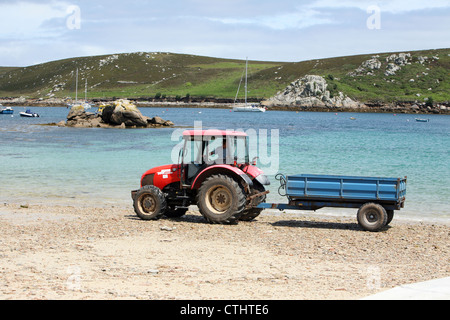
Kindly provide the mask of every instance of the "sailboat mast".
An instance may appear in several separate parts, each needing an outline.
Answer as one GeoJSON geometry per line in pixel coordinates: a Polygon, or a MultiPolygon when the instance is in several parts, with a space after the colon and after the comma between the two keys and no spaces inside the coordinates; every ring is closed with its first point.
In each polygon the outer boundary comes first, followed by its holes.
{"type": "Polygon", "coordinates": [[[85,84],[85,103],[87,100],[87,79],[86,77],[85,84]]]}
{"type": "Polygon", "coordinates": [[[76,74],[76,100],[75,100],[77,103],[78,99],[77,93],[78,89],[78,69],[77,67],[76,74]]]}
{"type": "Polygon", "coordinates": [[[248,57],[246,57],[246,63],[245,80],[245,104],[247,107],[247,87],[248,81],[247,83],[248,71],[248,57]]]}

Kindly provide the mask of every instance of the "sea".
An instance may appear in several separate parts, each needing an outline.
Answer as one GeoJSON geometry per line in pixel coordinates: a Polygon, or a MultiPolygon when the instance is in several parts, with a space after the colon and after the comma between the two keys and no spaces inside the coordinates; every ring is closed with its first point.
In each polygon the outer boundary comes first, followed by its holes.
{"type": "MultiPolygon", "coordinates": [[[[279,183],[275,178],[275,174],[320,174],[407,178],[407,193],[405,207],[394,215],[400,219],[450,223],[450,115],[428,115],[325,112],[268,111],[264,113],[246,112],[233,112],[229,109],[169,108],[140,108],[143,115],[150,117],[158,116],[175,123],[176,128],[144,129],[73,128],[42,125],[65,120],[69,111],[66,107],[26,107],[14,107],[14,115],[0,115],[0,206],[6,203],[26,205],[54,205],[132,208],[131,191],[139,188],[140,178],[145,171],[153,167],[178,162],[175,146],[180,144],[181,131],[189,128],[241,130],[257,135],[258,142],[252,149],[252,156],[259,156],[258,165],[266,171],[271,182],[266,202],[287,203],[287,199],[279,194],[279,183]],[[27,109],[38,113],[40,118],[21,118],[18,113],[27,109]],[[430,122],[417,122],[416,118],[428,118],[430,122]]],[[[356,209],[323,208],[312,215],[356,216],[356,209]]],[[[274,214],[312,214],[306,211],[289,211],[285,213],[274,210],[274,214]]]]}

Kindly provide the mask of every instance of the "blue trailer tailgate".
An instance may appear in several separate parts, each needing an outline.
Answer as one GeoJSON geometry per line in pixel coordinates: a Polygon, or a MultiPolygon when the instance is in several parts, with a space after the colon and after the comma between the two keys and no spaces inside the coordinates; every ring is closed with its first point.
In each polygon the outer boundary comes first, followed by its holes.
{"type": "Polygon", "coordinates": [[[388,178],[366,177],[339,176],[323,175],[306,175],[292,175],[286,177],[286,195],[292,199],[326,199],[357,200],[398,202],[405,198],[406,190],[406,178],[388,178]]]}

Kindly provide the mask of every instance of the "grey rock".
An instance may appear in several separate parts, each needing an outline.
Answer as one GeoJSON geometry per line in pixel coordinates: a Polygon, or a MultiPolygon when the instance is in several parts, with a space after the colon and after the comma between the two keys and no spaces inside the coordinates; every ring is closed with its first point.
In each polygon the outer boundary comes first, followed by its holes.
{"type": "Polygon", "coordinates": [[[164,125],[164,124],[166,121],[161,118],[157,116],[153,118],[150,121],[150,123],[155,124],[164,125]]]}
{"type": "Polygon", "coordinates": [[[93,113],[86,112],[82,106],[74,106],[69,112],[66,125],[74,127],[86,127],[90,128],[95,127],[109,127],[128,128],[157,127],[166,126],[170,127],[174,125],[173,122],[164,120],[159,117],[155,117],[151,119],[142,115],[138,108],[133,104],[126,100],[119,100],[110,105],[105,107],[101,115],[93,113]]]}
{"type": "Polygon", "coordinates": [[[401,67],[393,63],[389,63],[386,69],[385,74],[387,76],[391,76],[397,74],[395,73],[401,69],[401,67]]]}
{"type": "Polygon", "coordinates": [[[354,71],[349,73],[349,75],[355,77],[353,76],[370,75],[374,75],[372,71],[377,70],[381,68],[382,64],[378,59],[378,56],[373,56],[372,58],[363,62],[360,67],[359,67],[354,71]]]}
{"type": "Polygon", "coordinates": [[[393,54],[386,58],[386,62],[392,62],[398,66],[404,66],[409,63],[409,61],[411,58],[411,54],[409,53],[401,53],[397,54],[393,54]]]}
{"type": "Polygon", "coordinates": [[[328,86],[326,81],[323,77],[316,75],[308,75],[293,82],[286,88],[283,91],[279,92],[273,97],[262,103],[264,105],[269,106],[292,106],[315,107],[333,107],[356,108],[363,106],[360,102],[354,101],[340,92],[339,95],[335,96],[332,99],[330,93],[327,89],[328,86]]]}

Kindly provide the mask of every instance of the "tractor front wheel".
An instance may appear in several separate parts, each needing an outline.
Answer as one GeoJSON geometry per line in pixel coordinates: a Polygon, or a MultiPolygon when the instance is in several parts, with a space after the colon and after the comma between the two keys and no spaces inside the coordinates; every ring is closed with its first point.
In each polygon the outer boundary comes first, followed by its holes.
{"type": "Polygon", "coordinates": [[[133,204],[135,212],[141,219],[146,220],[156,220],[162,217],[166,210],[167,205],[165,197],[162,191],[158,188],[151,185],[147,185],[138,190],[135,196],[133,204]]]}
{"type": "Polygon", "coordinates": [[[223,175],[213,175],[205,180],[198,192],[197,197],[197,205],[201,213],[210,223],[219,224],[235,224],[241,216],[245,208],[246,198],[245,193],[240,185],[233,178],[223,175]]]}

